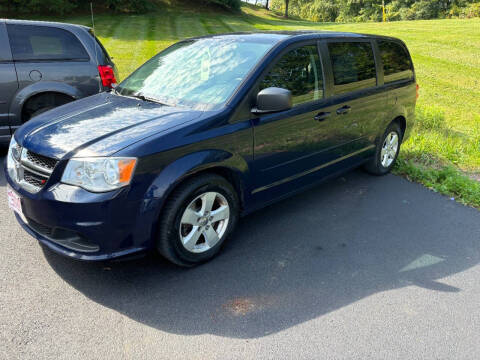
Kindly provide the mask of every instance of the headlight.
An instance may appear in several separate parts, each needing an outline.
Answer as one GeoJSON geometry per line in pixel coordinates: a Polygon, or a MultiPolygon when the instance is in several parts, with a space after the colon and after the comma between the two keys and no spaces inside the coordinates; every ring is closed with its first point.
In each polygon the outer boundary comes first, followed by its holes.
{"type": "Polygon", "coordinates": [[[81,187],[89,191],[96,192],[104,192],[113,190],[125,186],[129,184],[133,175],[137,159],[135,158],[123,158],[107,157],[105,158],[86,158],[70,159],[68,162],[62,177],[61,182],[81,187]]]}
{"type": "Polygon", "coordinates": [[[12,135],[8,151],[7,158],[7,169],[9,176],[13,179],[17,179],[17,167],[14,165],[20,161],[21,149],[21,148],[17,143],[14,137],[12,135]]]}

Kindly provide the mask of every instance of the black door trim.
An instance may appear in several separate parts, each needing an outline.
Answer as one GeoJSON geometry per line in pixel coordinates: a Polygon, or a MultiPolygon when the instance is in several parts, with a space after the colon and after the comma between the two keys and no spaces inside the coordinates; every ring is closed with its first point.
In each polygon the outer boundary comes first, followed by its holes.
{"type": "Polygon", "coordinates": [[[344,156],[318,166],[297,174],[291,176],[274,182],[270,184],[253,190],[251,193],[254,194],[271,188],[299,178],[317,171],[347,159],[353,156],[358,155],[375,147],[373,144],[366,147],[344,156]]]}

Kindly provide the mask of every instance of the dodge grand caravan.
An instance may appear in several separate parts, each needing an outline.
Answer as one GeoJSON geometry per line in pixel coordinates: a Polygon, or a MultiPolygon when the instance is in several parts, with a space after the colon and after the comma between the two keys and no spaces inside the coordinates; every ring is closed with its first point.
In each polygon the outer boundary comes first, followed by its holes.
{"type": "Polygon", "coordinates": [[[86,260],[108,259],[154,248],[166,258],[179,265],[192,266],[212,258],[235,228],[238,218],[327,178],[359,166],[376,175],[388,174],[394,164],[402,143],[411,131],[418,92],[413,65],[405,44],[396,38],[333,32],[265,32],[217,35],[186,40],[173,45],[149,60],[111,92],[98,94],[60,107],[42,114],[21,126],[11,140],[6,165],[9,204],[23,228],[47,247],[66,256],[86,260]]]}

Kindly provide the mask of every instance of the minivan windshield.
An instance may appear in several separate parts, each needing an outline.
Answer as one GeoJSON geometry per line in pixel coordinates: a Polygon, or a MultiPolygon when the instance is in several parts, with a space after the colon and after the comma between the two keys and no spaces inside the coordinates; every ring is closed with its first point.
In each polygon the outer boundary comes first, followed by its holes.
{"type": "Polygon", "coordinates": [[[168,48],[151,59],[138,69],[118,86],[116,90],[120,95],[135,96],[160,102],[170,106],[188,107],[197,110],[211,110],[222,107],[253,68],[272,46],[272,42],[266,42],[261,40],[230,37],[223,38],[209,38],[183,41],[168,48]]]}

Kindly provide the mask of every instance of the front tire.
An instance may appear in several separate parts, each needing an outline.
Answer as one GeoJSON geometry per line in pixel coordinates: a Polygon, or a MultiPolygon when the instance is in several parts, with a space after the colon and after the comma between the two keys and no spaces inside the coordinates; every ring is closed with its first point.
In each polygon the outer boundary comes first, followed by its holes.
{"type": "Polygon", "coordinates": [[[204,174],[186,181],[177,188],[168,199],[161,216],[159,223],[159,232],[157,242],[157,251],[168,260],[180,266],[189,267],[208,261],[218,253],[225,241],[235,228],[239,214],[239,202],[236,192],[230,183],[222,177],[214,174],[204,174]]]}
{"type": "Polygon", "coordinates": [[[392,122],[383,135],[376,149],[375,155],[364,167],[366,171],[374,175],[380,176],[385,175],[390,172],[394,165],[398,156],[403,137],[403,133],[398,123],[396,122],[392,122]]]}

